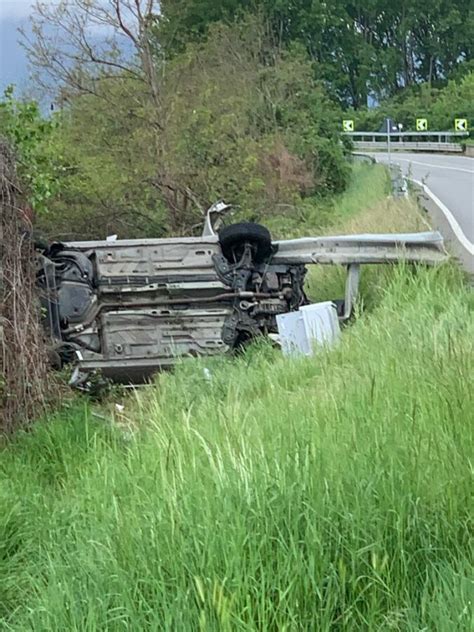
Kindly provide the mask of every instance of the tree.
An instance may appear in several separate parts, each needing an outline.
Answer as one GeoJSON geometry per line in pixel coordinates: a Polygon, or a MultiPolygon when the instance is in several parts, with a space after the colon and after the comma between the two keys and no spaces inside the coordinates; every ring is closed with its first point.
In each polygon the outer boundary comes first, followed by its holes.
{"type": "Polygon", "coordinates": [[[188,45],[185,51],[168,62],[162,83],[163,119],[165,123],[159,139],[162,149],[161,169],[156,181],[166,198],[175,231],[200,220],[199,208],[204,209],[216,199],[221,197],[240,206],[249,217],[275,212],[279,204],[291,203],[318,190],[323,193],[343,189],[348,172],[339,143],[337,111],[330,102],[322,85],[315,80],[311,63],[304,50],[279,51],[267,37],[264,25],[252,15],[235,25],[214,24],[206,41],[188,45]]]}
{"type": "Polygon", "coordinates": [[[47,213],[49,209],[51,200],[58,194],[60,186],[59,182],[62,170],[61,157],[56,154],[51,144],[51,140],[56,126],[56,120],[44,118],[36,101],[23,101],[15,99],[13,86],[5,90],[4,99],[0,101],[0,135],[8,139],[16,152],[17,166],[20,181],[26,189],[24,193],[28,202],[33,210],[39,213],[47,213]]]}
{"type": "Polygon", "coordinates": [[[112,231],[114,226],[132,235],[150,231],[163,232],[163,217],[159,210],[158,193],[149,185],[150,171],[158,165],[161,148],[158,142],[161,110],[159,79],[160,62],[153,31],[158,15],[158,2],[154,0],[64,0],[54,5],[37,2],[32,19],[32,38],[24,33],[24,44],[40,85],[54,94],[61,110],[61,126],[55,137],[68,165],[62,181],[63,189],[54,212],[44,222],[49,230],[71,236],[80,233],[90,236],[112,231]],[[65,203],[73,220],[67,222],[63,210],[65,203]],[[143,144],[139,149],[138,138],[143,144]],[[91,215],[97,219],[91,223],[91,215]]]}
{"type": "Polygon", "coordinates": [[[445,81],[458,66],[472,57],[472,33],[474,29],[474,13],[468,9],[464,0],[401,0],[397,2],[386,0],[248,0],[242,3],[236,0],[162,0],[162,15],[159,24],[163,47],[170,53],[181,50],[186,43],[206,36],[209,25],[219,20],[231,20],[236,18],[244,7],[259,11],[272,27],[275,40],[284,45],[294,42],[304,45],[313,59],[318,62],[318,70],[327,82],[332,94],[337,97],[342,105],[356,108],[365,107],[369,93],[378,99],[391,96],[408,86],[419,83],[445,81]]]}
{"type": "Polygon", "coordinates": [[[94,238],[114,233],[129,237],[150,236],[164,236],[167,226],[166,211],[159,192],[152,182],[157,170],[156,129],[150,122],[157,113],[143,95],[132,91],[129,80],[118,77],[96,86],[99,95],[82,94],[75,96],[57,115],[57,124],[51,140],[57,154],[61,156],[64,168],[61,173],[59,194],[55,198],[49,213],[41,221],[43,229],[55,239],[94,238]],[[136,101],[142,101],[143,105],[139,108],[136,101]]]}
{"type": "Polygon", "coordinates": [[[56,139],[67,165],[55,213],[47,221],[50,229],[76,231],[92,237],[91,231],[114,232],[120,229],[130,235],[188,232],[201,223],[204,208],[221,196],[255,213],[273,209],[278,202],[292,202],[315,191],[341,190],[348,172],[338,140],[337,115],[320,82],[316,81],[310,60],[302,47],[284,51],[260,16],[242,17],[240,24],[216,24],[209,39],[189,44],[179,55],[171,56],[159,45],[157,23],[150,12],[146,28],[138,11],[134,11],[134,32],[123,18],[134,8],[131,0],[103,4],[97,0],[67,1],[54,8],[37,7],[35,40],[30,43],[30,57],[39,69],[43,67],[60,82],[59,91],[64,103],[56,139]],[[91,40],[90,26],[104,23],[113,35],[104,42],[91,40]],[[128,37],[135,47],[132,54],[119,47],[118,40],[128,37]],[[51,25],[67,36],[74,31],[70,41],[49,36],[51,25]],[[62,221],[63,207],[68,207],[68,220],[62,221]],[[94,213],[101,220],[90,221],[94,213]]]}
{"type": "Polygon", "coordinates": [[[62,0],[57,5],[36,1],[31,22],[32,38],[23,30],[23,40],[30,62],[37,71],[36,79],[48,89],[52,86],[62,85],[64,98],[71,94],[92,94],[99,96],[97,85],[106,80],[119,76],[146,86],[155,104],[159,103],[158,77],[154,56],[153,28],[158,18],[159,0],[109,0],[105,2],[98,0],[62,0]]]}
{"type": "Polygon", "coordinates": [[[394,97],[381,103],[379,107],[356,113],[357,128],[361,129],[377,131],[385,118],[390,117],[403,124],[406,131],[416,131],[416,117],[427,117],[430,129],[439,131],[453,130],[454,118],[467,118],[470,130],[474,125],[474,71],[455,81],[450,81],[442,88],[437,88],[427,83],[420,85],[413,86],[394,97]]]}

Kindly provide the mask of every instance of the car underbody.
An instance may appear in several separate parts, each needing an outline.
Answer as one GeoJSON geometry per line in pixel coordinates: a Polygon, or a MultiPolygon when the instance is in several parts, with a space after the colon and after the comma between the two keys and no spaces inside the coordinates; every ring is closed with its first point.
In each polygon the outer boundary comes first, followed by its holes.
{"type": "Polygon", "coordinates": [[[434,265],[445,259],[442,239],[438,232],[401,235],[363,235],[272,241],[267,230],[257,224],[244,223],[227,226],[217,234],[213,231],[211,215],[228,208],[218,204],[210,208],[202,237],[56,243],[38,252],[38,270],[37,279],[43,314],[43,322],[51,344],[51,356],[58,367],[70,362],[75,368],[75,383],[86,383],[91,373],[99,372],[106,378],[127,383],[143,382],[158,370],[169,367],[182,357],[219,354],[231,351],[259,336],[277,332],[276,315],[296,310],[309,302],[303,288],[308,264],[338,264],[347,266],[346,297],[337,303],[339,319],[346,320],[350,317],[357,294],[360,265],[367,263],[393,263],[401,261],[434,265]]]}

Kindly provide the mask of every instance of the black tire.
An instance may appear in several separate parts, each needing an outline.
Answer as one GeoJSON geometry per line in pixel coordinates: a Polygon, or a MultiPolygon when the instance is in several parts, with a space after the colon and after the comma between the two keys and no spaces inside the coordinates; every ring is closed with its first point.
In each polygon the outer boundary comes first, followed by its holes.
{"type": "Polygon", "coordinates": [[[271,235],[267,228],[259,224],[251,222],[241,222],[224,227],[219,232],[219,240],[223,254],[229,261],[233,262],[241,256],[245,243],[251,244],[254,250],[254,259],[256,263],[263,261],[268,258],[272,251],[271,235]]]}
{"type": "Polygon", "coordinates": [[[344,314],[345,307],[345,303],[344,299],[335,299],[331,302],[335,305],[338,317],[342,317],[344,314]]]}

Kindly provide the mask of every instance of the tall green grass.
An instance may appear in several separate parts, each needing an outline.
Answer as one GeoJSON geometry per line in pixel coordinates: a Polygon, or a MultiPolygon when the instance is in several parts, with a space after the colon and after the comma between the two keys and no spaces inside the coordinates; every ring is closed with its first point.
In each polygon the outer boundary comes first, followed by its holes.
{"type": "Polygon", "coordinates": [[[353,162],[349,186],[343,193],[327,198],[315,196],[306,200],[298,206],[288,207],[286,212],[281,212],[258,219],[269,228],[274,238],[279,239],[317,234],[323,234],[334,226],[373,207],[389,196],[391,186],[389,172],[381,165],[362,162],[353,162]]]}
{"type": "Polygon", "coordinates": [[[473,630],[472,515],[472,344],[474,329],[468,294],[457,272],[448,267],[429,271],[397,268],[378,306],[346,331],[339,346],[310,358],[287,360],[269,345],[256,345],[239,358],[184,362],[173,374],[160,375],[154,388],[124,402],[125,409],[109,424],[84,404],[41,424],[3,448],[0,458],[0,630],[93,631],[97,630],[322,631],[346,630],[465,631],[473,630]]]}

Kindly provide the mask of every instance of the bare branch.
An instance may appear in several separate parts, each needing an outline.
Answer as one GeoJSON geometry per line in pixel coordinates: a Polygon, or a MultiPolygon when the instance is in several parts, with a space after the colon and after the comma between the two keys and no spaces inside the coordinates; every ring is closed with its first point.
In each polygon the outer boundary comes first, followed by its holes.
{"type": "Polygon", "coordinates": [[[138,46],[138,41],[137,39],[130,30],[125,24],[123,20],[120,5],[121,5],[120,0],[113,0],[118,21],[119,25],[122,30],[132,41],[137,48],[138,46]]]}
{"type": "Polygon", "coordinates": [[[36,3],[31,21],[33,35],[31,37],[22,31],[23,43],[32,66],[49,77],[55,82],[54,89],[58,88],[58,82],[76,90],[83,91],[74,78],[79,70],[91,78],[103,76],[103,68],[115,69],[120,74],[142,81],[149,88],[154,100],[158,102],[155,62],[151,54],[147,33],[149,26],[148,22],[158,10],[158,0],[146,0],[146,10],[144,14],[139,0],[109,0],[108,6],[101,0],[65,0],[54,6],[39,2],[36,3]]]}

